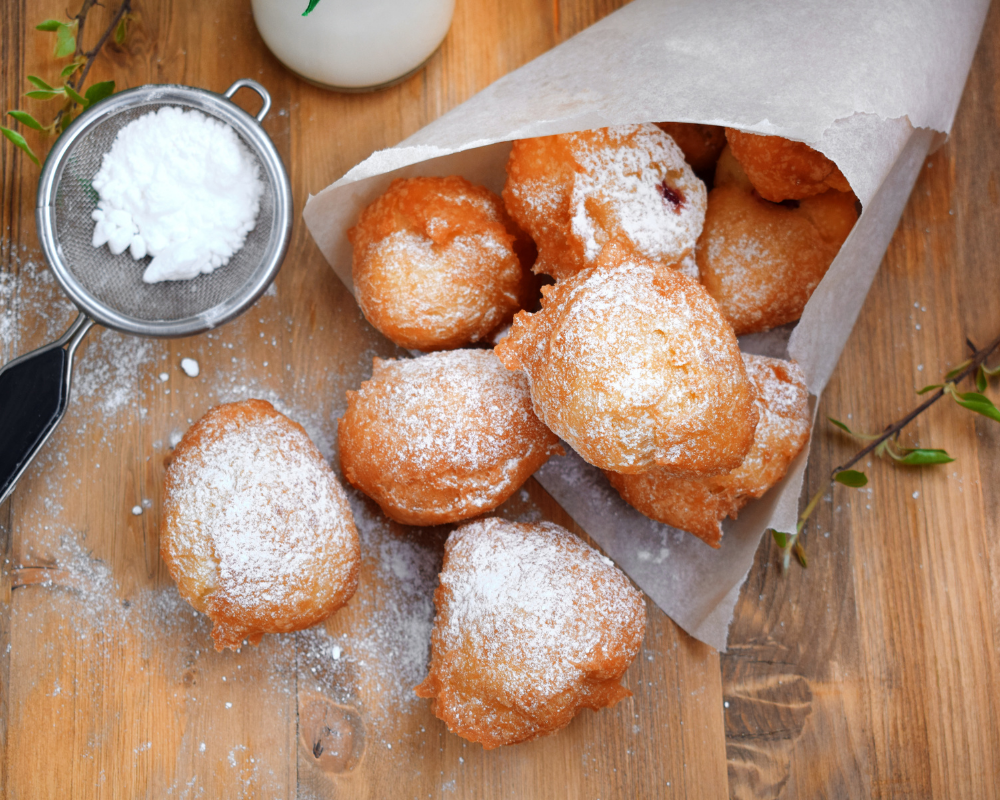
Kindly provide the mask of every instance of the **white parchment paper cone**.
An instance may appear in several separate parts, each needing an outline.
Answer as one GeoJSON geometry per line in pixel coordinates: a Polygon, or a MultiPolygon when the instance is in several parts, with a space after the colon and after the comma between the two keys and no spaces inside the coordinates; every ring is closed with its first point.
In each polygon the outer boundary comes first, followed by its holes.
{"type": "MultiPolygon", "coordinates": [[[[950,130],[989,1],[884,0],[813,4],[798,1],[637,0],[494,84],[393,148],[376,153],[307,202],[303,217],[323,253],[345,284],[351,288],[351,249],[345,233],[359,215],[397,177],[459,174],[499,192],[505,179],[504,168],[512,139],[628,123],[667,120],[713,123],[780,135],[809,143],[837,162],[863,204],[862,216],[795,326],[740,340],[744,351],[795,358],[804,369],[811,392],[818,397],[833,371],[928,150],[950,130]]],[[[726,524],[722,549],[716,552],[692,536],[651,521],[622,502],[600,473],[573,454],[551,461],[536,475],[548,491],[668,615],[695,637],[723,650],[738,593],[765,528],[793,529],[808,453],[802,452],[781,483],[726,524]]]]}

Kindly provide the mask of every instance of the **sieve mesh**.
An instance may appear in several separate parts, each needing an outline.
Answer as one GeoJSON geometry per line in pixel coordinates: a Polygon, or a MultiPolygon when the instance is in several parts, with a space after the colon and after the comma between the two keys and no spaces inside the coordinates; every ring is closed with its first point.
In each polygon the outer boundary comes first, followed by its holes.
{"type": "MultiPolygon", "coordinates": [[[[54,205],[54,235],[66,267],[94,301],[130,318],[146,322],[179,320],[203,314],[239,294],[262,268],[275,223],[275,189],[254,145],[241,135],[241,140],[257,164],[264,187],[257,221],[242,247],[225,266],[190,280],[145,284],[141,277],[152,258],[135,261],[127,251],[116,256],[105,246],[96,249],[91,243],[95,224],[91,217],[99,198],[91,183],[120,129],[134,120],[165,105],[191,107],[175,98],[162,102],[152,102],[122,110],[107,117],[76,141],[65,157],[65,165],[55,188],[54,205]]],[[[226,124],[225,120],[198,105],[197,110],[226,124]]]]}

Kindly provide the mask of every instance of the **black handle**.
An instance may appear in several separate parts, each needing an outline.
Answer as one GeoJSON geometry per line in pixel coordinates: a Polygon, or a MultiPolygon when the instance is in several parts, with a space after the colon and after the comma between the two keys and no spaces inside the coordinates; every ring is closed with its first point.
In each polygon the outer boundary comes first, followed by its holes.
{"type": "Polygon", "coordinates": [[[81,315],[62,338],[56,342],[12,361],[0,370],[0,504],[12,491],[15,484],[64,415],[68,404],[73,352],[93,322],[81,315]]]}

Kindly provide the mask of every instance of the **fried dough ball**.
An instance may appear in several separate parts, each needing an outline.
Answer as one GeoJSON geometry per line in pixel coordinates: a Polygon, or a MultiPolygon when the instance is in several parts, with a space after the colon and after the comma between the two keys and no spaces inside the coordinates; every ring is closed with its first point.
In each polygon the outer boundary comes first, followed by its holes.
{"type": "Polygon", "coordinates": [[[673,138],[684,154],[685,158],[696,174],[703,177],[711,175],[722,150],[726,144],[726,129],[721,126],[694,123],[676,122],[660,122],[654,124],[673,138]]]}
{"type": "Polygon", "coordinates": [[[507,165],[507,182],[503,191],[504,202],[513,219],[532,236],[539,249],[535,270],[561,280],[594,263],[606,243],[617,239],[649,259],[673,266],[693,252],[705,215],[706,189],[685,161],[683,152],[669,136],[652,124],[622,126],[515,141],[507,165]]]}
{"type": "Polygon", "coordinates": [[[465,524],[450,535],[446,543],[444,561],[434,599],[437,612],[433,628],[429,675],[415,690],[420,697],[431,698],[433,712],[455,733],[488,749],[534,739],[565,727],[583,707],[597,711],[632,694],[618,682],[641,648],[645,627],[644,597],[611,562],[568,531],[552,523],[519,524],[494,518],[465,524]]]}
{"type": "Polygon", "coordinates": [[[535,410],[543,422],[593,465],[619,472],[636,474],[657,466],[685,476],[704,476],[728,471],[740,465],[752,444],[758,414],[752,389],[733,332],[704,288],[675,271],[638,256],[615,243],[607,246],[594,267],[543,289],[542,309],[537,314],[518,313],[508,337],[496,346],[497,355],[509,369],[523,369],[527,375],[535,410]]]}
{"type": "Polygon", "coordinates": [[[395,361],[374,360],[373,376],[355,392],[347,392],[348,408],[338,425],[342,471],[349,482],[376,501],[388,517],[408,525],[431,525],[458,521],[490,511],[510,497],[552,454],[563,452],[556,436],[541,423],[533,412],[526,377],[506,370],[491,350],[460,350],[395,361]]]}
{"type": "Polygon", "coordinates": [[[537,283],[530,271],[535,246],[507,215],[499,196],[458,176],[396,179],[386,192],[362,212],[356,226],[347,233],[353,247],[352,271],[357,300],[368,322],[399,346],[421,350],[451,349],[477,342],[508,321],[519,308],[530,305],[537,293],[537,283]]]}
{"type": "Polygon", "coordinates": [[[625,501],[650,518],[690,532],[715,548],[719,548],[722,535],[721,520],[728,515],[735,519],[739,510],[752,500],[760,497],[783,478],[789,466],[808,440],[811,421],[808,405],[808,393],[801,370],[794,362],[744,354],[747,371],[756,386],[760,416],[752,448],[743,463],[730,473],[702,479],[678,478],[662,470],[654,470],[638,475],[627,475],[605,472],[606,476],[625,501]]]}
{"type": "Polygon", "coordinates": [[[765,199],[774,202],[781,202],[785,200],[799,200],[825,192],[831,188],[841,192],[851,192],[851,187],[835,163],[806,144],[775,136],[759,135],[726,127],[725,134],[736,160],[740,163],[757,192],[765,199]]]}
{"type": "Polygon", "coordinates": [[[359,540],[346,497],[334,473],[302,427],[275,410],[269,402],[253,399],[214,407],[189,429],[177,446],[166,471],[163,521],[160,533],[160,552],[182,597],[212,620],[215,649],[239,649],[244,639],[256,645],[264,633],[281,633],[304,629],[329,616],[346,603],[356,591],[360,562],[359,540]]]}
{"type": "Polygon", "coordinates": [[[696,255],[701,282],[717,302],[723,314],[738,335],[767,330],[799,319],[806,304],[836,256],[858,218],[853,194],[833,191],[781,204],[768,202],[755,193],[734,159],[725,151],[720,159],[716,175],[716,186],[709,195],[708,212],[696,255]]]}

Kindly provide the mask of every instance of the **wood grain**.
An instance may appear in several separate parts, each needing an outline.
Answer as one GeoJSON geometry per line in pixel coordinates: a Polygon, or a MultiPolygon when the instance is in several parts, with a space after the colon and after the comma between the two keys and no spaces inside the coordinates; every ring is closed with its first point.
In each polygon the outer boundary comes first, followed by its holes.
{"type": "MultiPolygon", "coordinates": [[[[945,797],[990,798],[1000,796],[1000,669],[998,665],[1000,542],[997,511],[1000,507],[1000,426],[941,402],[906,432],[904,442],[947,449],[956,463],[927,469],[895,468],[879,461],[862,466],[872,481],[864,491],[838,487],[822,506],[805,539],[810,568],[779,575],[771,543],[764,542],[741,596],[722,663],[731,796],[740,798],[945,797]]],[[[1000,295],[996,251],[1000,204],[996,190],[1000,159],[997,144],[1000,9],[992,7],[950,141],[928,160],[822,403],[818,417],[834,416],[861,430],[877,431],[917,404],[915,389],[933,382],[967,355],[964,339],[985,343],[1000,330],[1000,295]]],[[[813,441],[806,492],[817,491],[832,468],[858,449],[828,426],[813,441]]]]}
{"type": "MultiPolygon", "coordinates": [[[[158,556],[157,526],[164,458],[175,435],[216,402],[248,396],[269,398],[302,422],[331,456],[345,392],[367,377],[372,356],[397,352],[365,322],[298,220],[276,289],[239,320],[212,334],[171,342],[130,340],[111,332],[93,332],[82,352],[76,401],[59,431],[0,516],[0,788],[4,797],[330,797],[719,798],[797,797],[1000,797],[1000,581],[1000,427],[942,403],[912,428],[909,441],[948,449],[956,464],[920,471],[869,465],[870,492],[837,487],[805,536],[811,567],[780,575],[771,543],[765,540],[741,595],[727,653],[721,656],[688,637],[652,605],[644,650],[625,678],[634,697],[600,714],[585,713],[556,737],[488,753],[449,734],[420,701],[397,703],[404,689],[359,660],[318,661],[310,637],[272,637],[240,653],[215,654],[206,622],[177,598],[158,556]],[[199,360],[202,378],[192,382],[178,370],[181,355],[199,360]]],[[[290,170],[296,206],[376,149],[392,145],[498,78],[615,9],[618,0],[458,0],[452,32],[425,70],[399,86],[370,95],[338,95],[314,88],[289,75],[264,48],[243,0],[139,2],[139,20],[126,47],[103,56],[92,75],[127,86],[172,81],[222,90],[238,77],[255,77],[269,88],[276,104],[265,125],[290,170]]],[[[1000,10],[992,9],[951,141],[928,162],[819,411],[874,431],[915,404],[914,391],[963,358],[963,337],[985,342],[1000,326],[1000,289],[995,262],[1000,197],[996,133],[1000,112],[1000,10]]],[[[75,313],[41,265],[32,216],[37,168],[5,144],[0,150],[0,355],[4,362],[59,335],[75,313]]],[[[362,632],[401,616],[384,553],[419,552],[432,566],[447,530],[414,531],[381,524],[371,503],[353,498],[376,547],[367,552],[359,596],[324,629],[350,646],[362,632]]],[[[40,101],[19,102],[26,74],[53,74],[49,35],[32,30],[37,21],[65,11],[54,1],[3,0],[0,48],[0,105],[46,113],[40,101]]],[[[815,439],[807,483],[814,491],[852,445],[825,430],[815,439]]],[[[584,535],[537,484],[503,513],[552,519],[584,535]]]]}
{"type": "MultiPolygon", "coordinates": [[[[242,318],[217,332],[174,342],[131,340],[109,331],[92,332],[80,355],[75,399],[64,423],[3,510],[0,627],[0,783],[4,797],[621,797],[725,796],[726,778],[719,655],[684,634],[652,605],[645,647],[625,679],[635,696],[600,714],[586,712],[556,737],[488,753],[448,733],[423,702],[408,698],[408,689],[351,651],[361,635],[399,617],[399,582],[386,567],[385,551],[438,559],[446,530],[416,531],[383,525],[371,504],[355,495],[353,502],[370,535],[359,594],[314,637],[270,637],[238,654],[212,651],[207,622],[178,599],[159,557],[157,532],[164,457],[172,439],[216,402],[248,396],[268,398],[302,422],[330,455],[336,455],[335,421],[344,408],[344,393],[369,375],[372,355],[395,355],[396,348],[370,329],[298,220],[277,287],[242,318]],[[344,659],[316,659],[317,636],[345,642],[344,659]],[[197,358],[202,376],[194,382],[178,370],[181,356],[197,358]]],[[[264,125],[289,168],[296,206],[378,148],[390,146],[489,84],[617,7],[618,2],[458,2],[451,34],[423,72],[396,87],[368,96],[331,94],[295,79],[265,50],[243,0],[206,4],[177,0],[136,4],[139,19],[125,48],[111,51],[93,68],[93,80],[115,79],[121,88],[151,82],[185,83],[221,91],[239,77],[253,77],[268,87],[275,104],[264,125]]],[[[0,293],[9,334],[0,340],[4,360],[54,338],[74,314],[42,267],[32,224],[36,167],[8,147],[0,149],[3,191],[2,270],[13,291],[0,293]]],[[[0,105],[47,113],[41,102],[19,103],[25,74],[52,74],[51,40],[32,25],[64,11],[58,3],[5,0],[0,105]]],[[[533,481],[525,494],[504,506],[507,515],[572,521],[533,481]]],[[[397,642],[406,631],[376,631],[375,642],[397,642]]]]}

